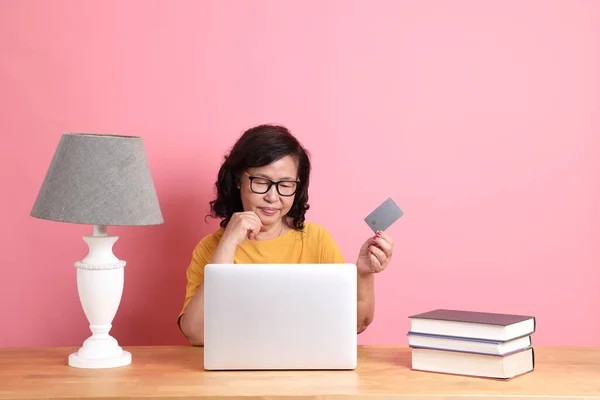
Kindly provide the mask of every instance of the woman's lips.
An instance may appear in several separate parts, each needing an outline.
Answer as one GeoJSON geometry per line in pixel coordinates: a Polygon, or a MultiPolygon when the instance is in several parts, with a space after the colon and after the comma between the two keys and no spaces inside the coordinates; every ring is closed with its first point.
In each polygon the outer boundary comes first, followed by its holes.
{"type": "Polygon", "coordinates": [[[264,214],[269,215],[275,215],[273,214],[277,213],[278,209],[274,208],[265,208],[261,207],[260,209],[264,214]]]}

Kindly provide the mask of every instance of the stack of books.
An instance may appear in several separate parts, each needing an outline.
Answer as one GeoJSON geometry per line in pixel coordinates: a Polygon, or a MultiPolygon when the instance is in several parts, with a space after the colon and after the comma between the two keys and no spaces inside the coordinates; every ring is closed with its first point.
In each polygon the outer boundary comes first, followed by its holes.
{"type": "Polygon", "coordinates": [[[535,362],[531,335],[535,332],[536,324],[535,318],[531,316],[442,309],[432,311],[410,316],[411,326],[407,336],[412,356],[412,369],[414,370],[499,379],[510,379],[533,371],[535,362]]]}

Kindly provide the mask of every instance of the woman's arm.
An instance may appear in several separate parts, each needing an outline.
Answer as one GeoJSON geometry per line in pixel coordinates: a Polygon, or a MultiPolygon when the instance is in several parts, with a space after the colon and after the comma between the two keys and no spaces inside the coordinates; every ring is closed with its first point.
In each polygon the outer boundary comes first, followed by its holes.
{"type": "Polygon", "coordinates": [[[372,322],[374,318],[374,275],[384,270],[387,266],[392,257],[393,241],[389,236],[382,232],[378,232],[375,236],[366,240],[362,246],[356,263],[358,276],[357,289],[358,306],[357,313],[357,333],[362,333],[372,322]]]}
{"type": "Polygon", "coordinates": [[[193,346],[204,346],[204,283],[201,283],[196,292],[189,302],[185,312],[181,317],[180,324],[181,331],[193,346]]]}
{"type": "Polygon", "coordinates": [[[362,333],[370,325],[374,318],[374,274],[370,272],[362,272],[359,270],[357,274],[357,302],[357,334],[362,333]]]}
{"type": "MultiPolygon", "coordinates": [[[[261,230],[262,222],[254,212],[241,212],[239,213],[234,213],[210,260],[209,264],[230,264],[234,263],[235,253],[239,244],[250,235],[254,236],[261,230]]],[[[180,320],[180,327],[182,332],[192,345],[199,346],[204,346],[204,285],[201,281],[196,292],[190,300],[185,311],[180,320]]]]}
{"type": "MultiPolygon", "coordinates": [[[[180,322],[181,331],[193,346],[204,346],[204,284],[201,283],[196,292],[188,304],[185,312],[182,316],[180,322]]],[[[221,242],[218,246],[210,262],[212,264],[228,264],[234,262],[234,257],[237,246],[236,243],[221,242]]]]}

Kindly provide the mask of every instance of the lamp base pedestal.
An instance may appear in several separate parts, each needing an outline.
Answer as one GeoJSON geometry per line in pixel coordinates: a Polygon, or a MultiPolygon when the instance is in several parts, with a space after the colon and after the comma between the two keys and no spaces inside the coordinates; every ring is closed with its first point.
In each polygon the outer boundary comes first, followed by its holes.
{"type": "Polygon", "coordinates": [[[82,261],[75,263],[77,270],[77,284],[79,296],[85,314],[90,324],[91,336],[84,341],[83,345],[77,352],[70,354],[68,360],[69,366],[80,368],[111,368],[129,365],[132,359],[131,354],[120,347],[116,339],[109,334],[112,327],[112,322],[118,309],[123,291],[125,262],[115,257],[112,251],[113,244],[118,240],[118,236],[112,236],[107,234],[105,226],[94,226],[94,234],[83,238],[89,248],[89,253],[82,261]]]}
{"type": "Polygon", "coordinates": [[[104,368],[112,368],[126,366],[130,364],[132,360],[131,353],[123,350],[121,355],[109,358],[87,358],[79,356],[78,353],[74,353],[70,354],[68,360],[69,366],[77,368],[99,369],[104,368]]]}

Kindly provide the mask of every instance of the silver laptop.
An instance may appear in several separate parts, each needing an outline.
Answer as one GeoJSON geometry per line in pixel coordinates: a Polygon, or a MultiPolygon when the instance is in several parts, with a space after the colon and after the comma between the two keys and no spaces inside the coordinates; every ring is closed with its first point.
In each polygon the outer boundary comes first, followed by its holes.
{"type": "Polygon", "coordinates": [[[209,264],[205,267],[204,342],[204,369],[209,370],[293,370],[354,369],[357,365],[357,277],[355,264],[209,264]]]}

